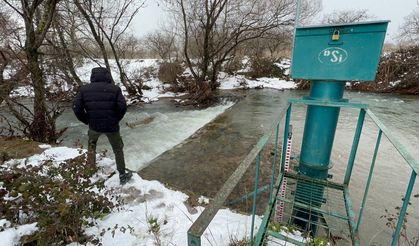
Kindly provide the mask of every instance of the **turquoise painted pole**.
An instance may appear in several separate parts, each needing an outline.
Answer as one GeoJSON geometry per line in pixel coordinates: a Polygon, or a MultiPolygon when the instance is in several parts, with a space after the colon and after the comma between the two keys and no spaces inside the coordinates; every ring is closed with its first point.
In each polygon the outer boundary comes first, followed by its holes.
{"type": "Polygon", "coordinates": [[[412,192],[414,187],[417,174],[414,170],[412,170],[410,179],[406,193],[404,197],[402,208],[401,208],[399,217],[398,218],[396,227],[393,235],[393,239],[391,245],[393,246],[397,246],[399,241],[400,234],[404,221],[405,216],[407,211],[407,207],[408,207],[412,192]]]}
{"type": "Polygon", "coordinates": [[[256,211],[256,201],[258,190],[259,177],[260,169],[261,156],[261,152],[259,152],[256,158],[256,166],[255,185],[255,190],[253,196],[252,215],[251,231],[250,238],[250,245],[253,245],[253,241],[254,227],[256,211]]]}
{"type": "MultiPolygon", "coordinates": [[[[302,145],[300,157],[299,169],[299,173],[312,178],[323,179],[327,179],[331,153],[340,110],[340,107],[333,107],[308,105],[307,111],[302,145]]],[[[345,82],[339,81],[312,81],[309,95],[306,99],[324,102],[339,102],[344,101],[343,97],[345,82]]],[[[298,182],[295,199],[297,201],[310,206],[320,207],[323,199],[323,188],[318,185],[298,182]]],[[[310,231],[315,234],[317,227],[318,215],[305,209],[298,209],[294,214],[295,216],[294,223],[302,228],[310,231]]]]}
{"type": "MultiPolygon", "coordinates": [[[[333,143],[340,110],[340,107],[334,107],[314,106],[310,105],[307,109],[303,140],[300,158],[300,173],[307,176],[322,179],[326,179],[330,161],[330,157],[333,143]]],[[[343,101],[343,97],[345,82],[337,81],[332,82],[326,81],[313,81],[311,85],[310,93],[307,99],[321,101],[336,102],[343,101]]]]}

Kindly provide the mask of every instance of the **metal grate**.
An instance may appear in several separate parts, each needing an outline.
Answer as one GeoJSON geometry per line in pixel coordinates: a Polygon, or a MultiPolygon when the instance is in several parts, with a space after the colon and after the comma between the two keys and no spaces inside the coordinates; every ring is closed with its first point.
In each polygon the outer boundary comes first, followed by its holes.
{"type": "MultiPolygon", "coordinates": [[[[349,218],[346,211],[344,196],[344,189],[343,185],[325,180],[317,180],[289,172],[284,172],[287,179],[287,184],[285,188],[285,197],[277,196],[276,203],[283,203],[283,221],[277,221],[286,226],[292,227],[299,222],[306,224],[306,228],[298,228],[305,232],[303,235],[308,235],[308,231],[313,227],[317,228],[317,232],[316,237],[325,237],[341,245],[352,245],[351,238],[351,232],[349,226],[349,218]],[[298,196],[297,193],[297,185],[298,187],[298,196]]],[[[270,243],[267,245],[283,245],[280,240],[275,239],[275,233],[268,233],[267,241],[270,243]]]]}

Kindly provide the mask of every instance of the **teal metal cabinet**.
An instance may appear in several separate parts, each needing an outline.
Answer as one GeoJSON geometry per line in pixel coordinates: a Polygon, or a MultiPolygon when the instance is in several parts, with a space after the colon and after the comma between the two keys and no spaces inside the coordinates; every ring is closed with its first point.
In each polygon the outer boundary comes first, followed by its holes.
{"type": "MultiPolygon", "coordinates": [[[[388,21],[379,21],[333,25],[311,26],[297,28],[293,53],[293,59],[291,71],[293,79],[303,79],[312,80],[310,92],[306,99],[314,102],[337,103],[346,101],[343,97],[345,85],[345,81],[358,80],[365,81],[374,80],[386,32],[388,21]]],[[[330,160],[340,109],[335,107],[308,105],[298,171],[303,176],[323,181],[327,179],[330,160]]],[[[325,200],[323,196],[325,189],[321,186],[298,181],[294,200],[305,205],[320,208],[325,200]]],[[[294,210],[294,224],[307,229],[316,234],[318,220],[320,215],[307,209],[303,208],[294,210]]],[[[348,163],[348,168],[352,170],[353,160],[348,163]]],[[[354,149],[355,154],[358,145],[356,142],[354,149]]],[[[356,130],[360,135],[362,127],[356,130]]]]}
{"type": "Polygon", "coordinates": [[[327,25],[300,27],[296,29],[295,41],[292,62],[292,77],[295,79],[320,80],[356,81],[360,80],[365,81],[369,81],[374,80],[386,32],[388,21],[378,21],[374,22],[368,22],[334,25],[327,25]]]}

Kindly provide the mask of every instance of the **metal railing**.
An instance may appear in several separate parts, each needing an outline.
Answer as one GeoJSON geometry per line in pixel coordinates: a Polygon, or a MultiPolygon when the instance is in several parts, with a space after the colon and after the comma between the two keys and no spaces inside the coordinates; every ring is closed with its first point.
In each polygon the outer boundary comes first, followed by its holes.
{"type": "MultiPolygon", "coordinates": [[[[277,151],[278,147],[279,131],[280,125],[285,114],[283,143],[287,143],[287,137],[289,132],[292,104],[298,104],[359,109],[360,111],[343,183],[341,184],[330,182],[334,188],[342,190],[347,214],[347,220],[351,234],[353,245],[359,245],[359,239],[358,235],[364,212],[369,190],[382,137],[384,135],[396,149],[411,169],[411,174],[395,228],[391,245],[397,245],[415,182],[419,169],[419,163],[395,137],[391,133],[377,117],[368,109],[368,105],[359,103],[343,102],[324,102],[302,99],[290,99],[288,105],[282,110],[277,119],[267,133],[263,135],[255,146],[245,158],[216,195],[213,201],[202,213],[188,230],[188,245],[193,246],[201,245],[201,237],[218,210],[222,207],[233,190],[254,161],[256,164],[254,191],[246,197],[253,197],[252,210],[252,217],[250,237],[250,245],[260,245],[266,236],[271,236],[292,242],[298,245],[304,245],[304,243],[296,241],[274,232],[268,230],[268,225],[273,213],[277,197],[283,178],[290,175],[284,171],[285,155],[282,155],[279,169],[279,173],[276,173],[278,169],[278,155],[277,151]],[[379,129],[376,143],[365,188],[358,215],[354,212],[348,186],[351,179],[352,172],[359,143],[365,119],[365,115],[369,117],[379,129]],[[271,179],[269,186],[270,193],[268,203],[260,226],[258,232],[254,236],[254,227],[257,205],[256,200],[258,193],[268,189],[265,187],[259,187],[259,173],[261,158],[261,152],[267,144],[269,139],[275,132],[274,151],[271,179]]],[[[282,145],[282,153],[286,152],[286,144],[282,145]]],[[[316,208],[320,212],[324,212],[323,210],[316,208]]]]}
{"type": "MultiPolygon", "coordinates": [[[[258,179],[261,157],[261,152],[274,132],[276,132],[274,158],[272,172],[272,179],[270,185],[270,191],[273,190],[274,185],[273,181],[275,177],[275,172],[278,164],[277,160],[278,154],[277,152],[280,122],[287,111],[289,107],[288,107],[281,111],[278,118],[268,132],[264,134],[253,148],[225,183],[209,205],[202,213],[188,230],[188,245],[193,246],[201,245],[201,237],[207,227],[218,211],[223,205],[233,190],[254,161],[256,161],[256,166],[255,189],[253,193],[252,215],[251,234],[250,239],[252,244],[253,244],[254,224],[256,212],[256,197],[260,190],[258,186],[258,179]]],[[[269,199],[270,204],[273,200],[272,191],[269,199]]]]}
{"type": "Polygon", "coordinates": [[[376,158],[380,144],[383,133],[391,143],[394,146],[401,156],[411,168],[411,173],[407,189],[405,193],[402,205],[399,216],[397,221],[397,225],[395,231],[393,235],[392,246],[397,245],[400,234],[406,214],[407,210],[411,197],[417,175],[419,171],[419,163],[407,150],[393,135],[377,117],[368,109],[366,111],[367,114],[377,126],[379,129],[377,140],[371,165],[367,183],[365,190],[361,208],[360,213],[357,224],[355,229],[359,231],[359,226],[361,222],[363,211],[369,188],[375,164],[376,158]]]}

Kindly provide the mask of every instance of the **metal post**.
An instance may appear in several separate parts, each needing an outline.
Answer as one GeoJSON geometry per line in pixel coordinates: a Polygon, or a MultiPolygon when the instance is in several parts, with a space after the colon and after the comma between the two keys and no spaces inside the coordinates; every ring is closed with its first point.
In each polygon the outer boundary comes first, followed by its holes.
{"type": "Polygon", "coordinates": [[[188,231],[188,246],[201,246],[201,238],[199,237],[197,237],[193,235],[188,231]]]}
{"type": "Polygon", "coordinates": [[[371,165],[367,182],[365,189],[363,198],[359,214],[358,219],[355,230],[355,233],[358,233],[362,218],[369,189],[375,165],[376,159],[378,152],[381,140],[382,135],[382,131],[380,129],[379,132],[377,139],[375,148],[371,165]]]}
{"type": "MultiPolygon", "coordinates": [[[[340,107],[333,107],[309,105],[307,109],[303,140],[300,157],[299,170],[299,174],[313,178],[323,180],[327,179],[331,153],[339,115],[340,107]]],[[[345,82],[339,81],[312,81],[309,95],[307,99],[316,101],[327,102],[339,102],[344,101],[343,97],[345,82]]],[[[304,204],[316,207],[320,207],[323,199],[323,187],[318,185],[313,185],[302,182],[298,182],[296,191],[295,200],[304,204]],[[308,190],[312,197],[306,196],[308,190]]],[[[295,218],[294,223],[302,228],[306,228],[314,234],[316,233],[316,226],[318,218],[318,214],[309,210],[302,209],[293,212],[295,218]]]]}
{"type": "MultiPolygon", "coordinates": [[[[315,178],[326,180],[330,162],[330,157],[339,115],[340,108],[336,107],[319,106],[309,105],[307,109],[303,140],[300,158],[300,166],[299,170],[301,174],[315,178]]],[[[343,96],[345,83],[340,81],[313,81],[311,85],[310,94],[307,99],[321,101],[327,101],[336,102],[343,101],[343,96]]]]}
{"type": "Polygon", "coordinates": [[[350,156],[348,162],[347,169],[344,180],[344,184],[348,185],[350,181],[351,176],[354,163],[360,139],[366,112],[364,109],[361,109],[360,112],[356,129],[353,142],[351,151],[350,156]]]}
{"type": "Polygon", "coordinates": [[[250,245],[253,245],[253,240],[254,226],[256,210],[256,200],[258,188],[259,177],[260,165],[261,153],[259,152],[256,158],[256,166],[255,185],[255,189],[253,197],[252,214],[251,232],[250,237],[250,245]]]}
{"type": "Polygon", "coordinates": [[[300,16],[301,10],[301,0],[297,0],[296,12],[295,27],[295,28],[298,27],[299,23],[300,16]]]}
{"type": "Polygon", "coordinates": [[[272,201],[273,185],[274,183],[276,171],[278,165],[277,164],[278,144],[279,132],[279,122],[276,127],[275,141],[274,148],[274,154],[273,163],[271,181],[270,186],[270,190],[269,205],[272,201]]]}
{"type": "MultiPolygon", "coordinates": [[[[296,11],[294,27],[292,39],[292,46],[291,53],[293,53],[295,45],[296,28],[298,27],[299,21],[301,10],[301,0],[297,0],[296,3],[296,11]]],[[[291,69],[292,71],[292,67],[291,65],[291,69]]]]}
{"type": "Polygon", "coordinates": [[[398,240],[400,236],[400,232],[403,224],[407,209],[410,199],[411,195],[415,182],[416,177],[417,175],[413,169],[412,171],[409,183],[404,199],[403,203],[398,220],[395,232],[394,233],[392,243],[391,245],[394,246],[398,245],[398,240]]]}

